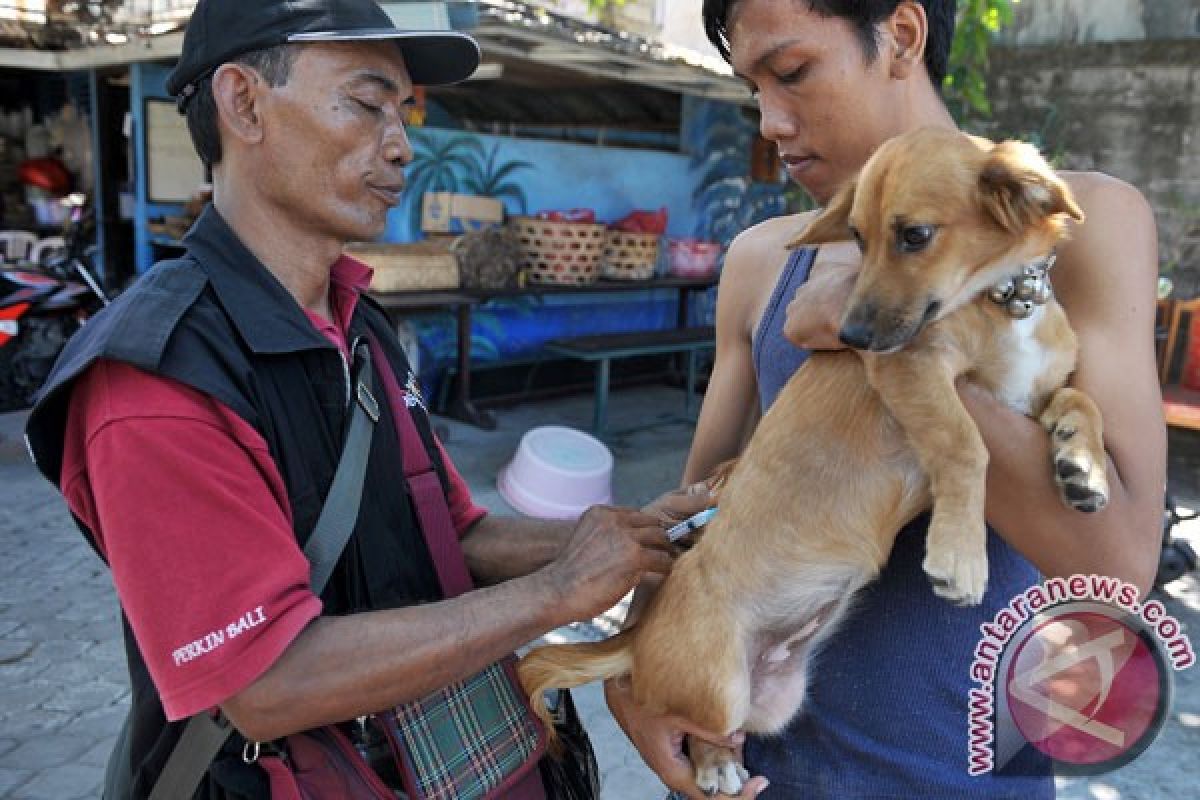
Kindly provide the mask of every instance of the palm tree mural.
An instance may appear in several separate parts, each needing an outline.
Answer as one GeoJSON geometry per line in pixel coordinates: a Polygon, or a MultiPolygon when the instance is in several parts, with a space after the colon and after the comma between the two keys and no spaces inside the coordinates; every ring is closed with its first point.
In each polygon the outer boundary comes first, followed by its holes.
{"type": "MultiPolygon", "coordinates": [[[[701,239],[720,242],[725,250],[737,234],[765,219],[788,212],[792,203],[785,184],[756,182],[751,179],[750,159],[755,129],[736,106],[717,102],[688,100],[693,104],[683,132],[683,141],[691,154],[691,170],[702,174],[693,193],[693,207],[696,213],[693,235],[701,239]]],[[[712,325],[715,318],[716,288],[700,297],[691,312],[694,323],[712,325]]]]}
{"type": "Polygon", "coordinates": [[[532,169],[532,162],[517,159],[500,162],[498,158],[500,143],[494,143],[483,161],[478,165],[478,169],[466,175],[463,186],[464,190],[473,194],[501,199],[508,198],[512,200],[518,209],[518,213],[525,213],[527,202],[524,190],[519,183],[509,179],[520,169],[532,169]]]}
{"type": "Polygon", "coordinates": [[[693,206],[697,214],[694,235],[699,238],[721,242],[726,248],[738,233],[765,219],[785,213],[788,209],[788,197],[782,184],[753,182],[750,176],[750,155],[755,132],[753,125],[744,118],[739,108],[729,104],[701,101],[696,103],[684,131],[684,140],[692,153],[691,168],[703,174],[693,195],[693,206]]]}
{"type": "Polygon", "coordinates": [[[464,135],[439,136],[415,129],[411,134],[415,158],[408,168],[405,201],[412,231],[419,232],[423,195],[430,192],[455,192],[511,200],[518,213],[525,213],[526,196],[521,186],[511,179],[519,170],[532,168],[532,163],[518,159],[503,161],[499,158],[500,143],[493,143],[489,151],[481,138],[464,135]]]}

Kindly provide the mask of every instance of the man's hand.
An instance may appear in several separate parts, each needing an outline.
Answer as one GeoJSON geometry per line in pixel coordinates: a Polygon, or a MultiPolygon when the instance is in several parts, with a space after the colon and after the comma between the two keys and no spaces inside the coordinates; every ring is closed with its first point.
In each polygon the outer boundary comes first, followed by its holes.
{"type": "Polygon", "coordinates": [[[561,606],[572,620],[590,619],[612,607],[648,574],[667,574],[672,564],[672,550],[661,521],[655,517],[637,511],[597,506],[584,513],[561,553],[546,569],[561,600],[561,606]]]}
{"type": "MultiPolygon", "coordinates": [[[[619,678],[605,682],[606,700],[613,716],[639,752],[645,762],[659,777],[667,787],[694,800],[708,800],[696,785],[694,767],[682,748],[686,736],[701,738],[718,746],[739,749],[744,738],[741,734],[725,737],[701,730],[686,720],[677,716],[653,714],[635,702],[627,680],[619,678]]],[[[767,787],[768,781],[762,776],[751,777],[737,798],[755,798],[767,787]]]]}
{"type": "Polygon", "coordinates": [[[845,261],[822,262],[819,256],[808,279],[797,291],[787,308],[784,330],[785,337],[796,346],[811,350],[836,350],[846,348],[838,337],[844,310],[857,278],[859,269],[858,264],[845,261]]]}

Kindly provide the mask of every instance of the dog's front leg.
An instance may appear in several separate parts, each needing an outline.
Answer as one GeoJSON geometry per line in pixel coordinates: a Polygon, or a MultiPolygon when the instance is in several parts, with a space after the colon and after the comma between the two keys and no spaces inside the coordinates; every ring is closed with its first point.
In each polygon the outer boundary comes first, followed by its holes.
{"type": "Polygon", "coordinates": [[[717,746],[697,737],[688,735],[688,752],[695,771],[695,777],[698,788],[706,795],[711,797],[719,793],[730,796],[738,795],[749,778],[749,774],[741,764],[735,751],[731,749],[717,746]]]}
{"type": "Polygon", "coordinates": [[[1102,510],[1108,503],[1108,486],[1106,473],[1107,457],[1103,442],[1103,423],[1100,411],[1090,396],[1074,388],[1063,387],[1054,392],[1046,407],[1039,416],[1039,420],[1051,437],[1052,456],[1055,480],[1065,503],[1076,510],[1091,512],[1102,510]]]}
{"type": "Polygon", "coordinates": [[[927,535],[927,551],[923,567],[939,596],[958,604],[973,605],[982,602],[987,580],[986,531],[984,512],[985,487],[988,452],[974,422],[964,407],[955,388],[955,373],[944,350],[932,348],[865,357],[869,380],[906,435],[929,481],[933,502],[932,518],[927,535]]]}

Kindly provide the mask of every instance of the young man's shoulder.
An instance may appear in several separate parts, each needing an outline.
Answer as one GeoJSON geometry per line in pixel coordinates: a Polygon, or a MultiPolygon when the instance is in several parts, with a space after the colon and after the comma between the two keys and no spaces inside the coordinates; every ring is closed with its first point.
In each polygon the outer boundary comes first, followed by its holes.
{"type": "Polygon", "coordinates": [[[812,219],[814,212],[803,213],[771,218],[743,231],[732,242],[726,255],[720,283],[719,303],[726,310],[723,316],[733,326],[740,330],[750,331],[776,284],[790,252],[787,245],[812,219]]]}
{"type": "Polygon", "coordinates": [[[1154,297],[1158,271],[1156,248],[1157,235],[1153,209],[1139,190],[1123,180],[1098,172],[1059,172],[1061,178],[1066,181],[1085,216],[1083,224],[1074,225],[1069,240],[1061,249],[1055,284],[1060,289],[1063,301],[1074,321],[1082,321],[1091,313],[1107,315],[1113,307],[1125,305],[1131,297],[1154,297]]]}
{"type": "Polygon", "coordinates": [[[745,256],[754,257],[786,254],[788,245],[818,214],[816,210],[769,218],[745,230],[734,239],[730,247],[730,255],[737,257],[745,256]]]}
{"type": "Polygon", "coordinates": [[[1058,175],[1068,184],[1077,201],[1086,213],[1089,206],[1122,207],[1128,210],[1135,210],[1149,209],[1149,203],[1141,192],[1130,183],[1110,175],[1095,171],[1059,171],[1058,175]]]}
{"type": "Polygon", "coordinates": [[[1058,174],[1068,185],[1085,217],[1083,224],[1074,226],[1070,242],[1076,246],[1119,240],[1134,234],[1153,234],[1155,230],[1153,209],[1143,194],[1134,186],[1118,178],[1095,171],[1081,172],[1062,171],[1058,174]]]}
{"type": "Polygon", "coordinates": [[[743,289],[755,289],[757,281],[773,276],[777,276],[790,252],[788,245],[816,215],[813,211],[771,218],[743,231],[733,241],[726,256],[722,280],[722,290],[729,284],[734,284],[743,289]]]}

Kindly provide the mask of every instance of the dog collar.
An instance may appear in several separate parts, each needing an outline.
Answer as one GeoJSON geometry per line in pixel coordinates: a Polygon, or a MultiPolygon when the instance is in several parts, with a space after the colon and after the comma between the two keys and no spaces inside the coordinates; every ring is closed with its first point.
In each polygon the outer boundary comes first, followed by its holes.
{"type": "Polygon", "coordinates": [[[1056,253],[1052,252],[1046,256],[1023,265],[1019,275],[1007,278],[989,289],[986,294],[992,302],[1005,308],[1008,314],[1014,319],[1021,320],[1029,318],[1037,307],[1045,305],[1053,296],[1053,290],[1048,274],[1056,261],[1056,253]]]}

